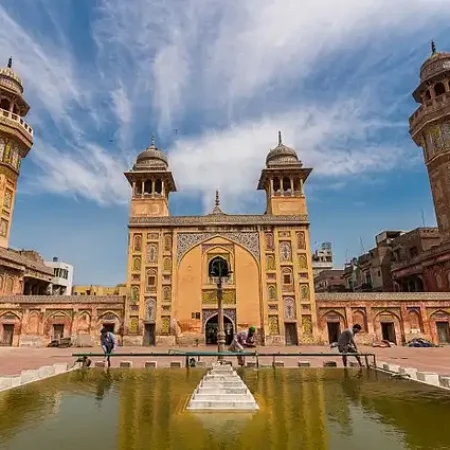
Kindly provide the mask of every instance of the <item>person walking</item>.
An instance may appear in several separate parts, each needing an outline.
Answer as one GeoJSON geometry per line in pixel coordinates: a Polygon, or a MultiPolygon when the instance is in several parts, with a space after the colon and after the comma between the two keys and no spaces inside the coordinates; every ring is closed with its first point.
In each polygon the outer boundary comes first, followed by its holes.
{"type": "Polygon", "coordinates": [[[101,345],[105,355],[105,362],[107,363],[108,367],[109,368],[111,364],[110,361],[110,355],[113,353],[117,346],[117,342],[115,337],[113,333],[109,331],[104,327],[103,327],[101,331],[101,337],[100,335],[101,345]]]}
{"type": "MultiPolygon", "coordinates": [[[[355,340],[355,336],[360,332],[362,328],[359,324],[354,324],[352,328],[348,328],[342,332],[338,339],[338,349],[340,353],[358,353],[358,349],[355,340]]],[[[344,367],[347,367],[347,356],[344,354],[342,357],[344,367]]],[[[360,367],[362,367],[362,365],[359,355],[354,355],[360,367]]]]}
{"type": "MultiPolygon", "coordinates": [[[[243,352],[245,347],[256,347],[255,340],[255,336],[256,328],[253,326],[249,326],[248,330],[244,330],[236,333],[230,346],[229,347],[229,351],[234,352],[243,352]]],[[[245,357],[241,356],[237,356],[239,366],[245,366],[245,357]]]]}

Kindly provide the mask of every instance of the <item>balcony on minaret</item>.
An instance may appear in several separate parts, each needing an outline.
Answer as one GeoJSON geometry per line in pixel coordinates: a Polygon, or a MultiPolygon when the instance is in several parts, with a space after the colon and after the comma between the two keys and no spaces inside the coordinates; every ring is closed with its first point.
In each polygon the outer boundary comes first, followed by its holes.
{"type": "Polygon", "coordinates": [[[420,83],[413,93],[413,97],[416,102],[420,104],[416,111],[409,117],[410,132],[417,145],[421,145],[422,133],[423,128],[429,123],[440,119],[442,115],[447,115],[450,111],[450,53],[437,52],[433,42],[431,55],[423,64],[420,71],[420,83]]]}

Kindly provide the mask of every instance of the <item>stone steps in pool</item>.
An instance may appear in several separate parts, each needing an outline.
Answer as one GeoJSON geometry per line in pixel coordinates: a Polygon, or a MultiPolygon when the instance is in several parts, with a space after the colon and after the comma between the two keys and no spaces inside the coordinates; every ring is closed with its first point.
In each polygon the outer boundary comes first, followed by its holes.
{"type": "Polygon", "coordinates": [[[214,364],[212,370],[207,373],[201,381],[193,393],[187,407],[188,410],[197,411],[257,411],[259,408],[253,396],[243,381],[236,373],[230,365],[224,365],[214,364]]]}

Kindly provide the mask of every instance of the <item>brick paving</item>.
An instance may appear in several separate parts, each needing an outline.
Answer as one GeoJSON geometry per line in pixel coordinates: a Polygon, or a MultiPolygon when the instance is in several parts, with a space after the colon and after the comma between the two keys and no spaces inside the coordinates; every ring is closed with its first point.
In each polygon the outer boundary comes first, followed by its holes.
{"type": "MultiPolygon", "coordinates": [[[[71,355],[75,353],[97,353],[101,351],[99,347],[95,348],[69,348],[65,349],[51,348],[32,348],[0,347],[0,375],[18,375],[22,370],[33,369],[60,362],[67,362],[71,364],[76,360],[71,355]]],[[[450,375],[450,347],[428,348],[408,348],[404,347],[382,348],[376,348],[359,346],[361,352],[373,353],[377,354],[377,360],[397,364],[404,367],[413,367],[421,371],[427,371],[437,373],[441,375],[450,375]]],[[[215,346],[185,347],[119,347],[117,353],[134,353],[165,352],[169,350],[215,351],[215,346]]],[[[158,360],[158,367],[168,367],[171,361],[184,361],[184,357],[173,356],[167,357],[118,357],[112,358],[112,367],[118,367],[120,360],[132,361],[134,367],[143,367],[145,360],[158,360]]],[[[301,346],[297,347],[258,347],[260,352],[284,352],[288,353],[307,352],[321,352],[338,354],[336,350],[332,350],[327,346],[301,346]]],[[[293,357],[277,357],[276,360],[284,361],[286,367],[296,367],[299,360],[305,360],[310,361],[312,367],[321,367],[325,360],[336,360],[340,366],[340,358],[295,356],[293,357]]],[[[260,358],[260,364],[268,364],[272,363],[272,358],[260,358]]],[[[102,359],[93,357],[93,361],[102,359]]],[[[211,360],[214,358],[204,358],[204,360],[211,360]]]]}

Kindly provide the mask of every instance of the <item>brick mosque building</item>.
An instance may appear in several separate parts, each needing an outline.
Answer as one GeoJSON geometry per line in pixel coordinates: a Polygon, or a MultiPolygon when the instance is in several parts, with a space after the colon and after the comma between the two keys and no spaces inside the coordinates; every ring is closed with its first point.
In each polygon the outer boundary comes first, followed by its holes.
{"type": "Polygon", "coordinates": [[[439,229],[439,246],[430,248],[415,264],[424,268],[446,287],[439,292],[364,292],[314,293],[308,217],[304,185],[312,170],[304,167],[295,150],[285,145],[279,135],[278,145],[269,152],[256,187],[266,193],[266,212],[258,215],[231,215],[222,211],[218,192],[211,213],[203,216],[171,216],[169,208],[169,195],[176,192],[176,183],[165,154],[153,143],[139,154],[132,169],[125,174],[131,188],[126,295],[87,295],[57,296],[43,295],[45,271],[35,255],[13,251],[7,247],[21,159],[32,147],[32,130],[22,119],[29,108],[23,99],[22,83],[10,64],[0,72],[0,200],[4,204],[0,221],[0,270],[3,277],[15,273],[14,289],[3,290],[0,299],[0,342],[4,345],[45,345],[54,338],[71,337],[76,345],[91,345],[98,342],[99,331],[104,325],[113,330],[124,345],[182,345],[212,343],[217,325],[216,280],[209,276],[211,263],[222,258],[233,271],[223,288],[225,326],[230,335],[250,325],[257,326],[260,344],[273,345],[334,342],[344,327],[359,323],[364,331],[360,339],[368,343],[385,338],[399,344],[413,337],[423,336],[442,343],[450,343],[450,294],[449,290],[450,256],[450,182],[448,178],[450,159],[450,54],[436,52],[434,46],[432,54],[422,65],[419,86],[412,94],[420,106],[410,119],[411,134],[415,142],[422,147],[429,174],[439,229]]]}

